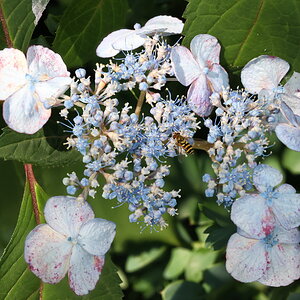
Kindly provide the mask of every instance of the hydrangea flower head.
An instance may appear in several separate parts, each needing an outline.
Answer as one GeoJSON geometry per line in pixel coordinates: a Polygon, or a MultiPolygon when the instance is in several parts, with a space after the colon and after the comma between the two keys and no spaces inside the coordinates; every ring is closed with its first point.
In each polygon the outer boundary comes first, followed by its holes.
{"type": "Polygon", "coordinates": [[[271,213],[275,216],[276,221],[287,230],[294,228],[300,225],[300,194],[297,194],[294,188],[288,184],[284,184],[276,188],[275,188],[282,180],[282,174],[277,170],[267,165],[261,164],[254,169],[253,178],[253,182],[259,193],[253,194],[247,194],[234,202],[231,212],[231,219],[238,227],[252,235],[259,235],[261,224],[260,225],[261,220],[271,213]]]}
{"type": "Polygon", "coordinates": [[[278,57],[265,55],[262,55],[253,59],[246,64],[241,73],[241,79],[242,83],[247,91],[253,94],[258,94],[262,92],[265,92],[272,96],[277,92],[278,85],[289,69],[289,64],[282,59],[278,57]]]}
{"type": "Polygon", "coordinates": [[[183,22],[177,18],[169,16],[157,16],[145,22],[147,23],[143,27],[139,24],[135,25],[133,30],[127,29],[122,29],[115,31],[111,33],[101,41],[96,50],[96,54],[100,57],[106,58],[114,56],[118,54],[122,50],[133,50],[141,46],[145,43],[147,37],[158,33],[161,35],[180,34],[183,28],[183,22]]]}
{"type": "Polygon", "coordinates": [[[20,50],[9,48],[0,51],[0,99],[5,100],[3,107],[3,117],[9,127],[16,131],[23,133],[32,134],[39,130],[47,121],[51,114],[51,110],[44,107],[44,102],[51,97],[56,97],[63,93],[71,82],[66,66],[60,56],[49,49],[41,46],[30,46],[27,52],[27,60],[20,50]]]}
{"type": "Polygon", "coordinates": [[[234,278],[242,282],[247,282],[258,281],[264,285],[273,286],[285,286],[300,278],[300,248],[299,244],[300,240],[300,233],[297,228],[290,230],[286,230],[283,228],[275,225],[275,220],[271,214],[267,214],[264,218],[260,220],[260,226],[258,227],[251,222],[248,228],[248,231],[244,231],[238,228],[238,232],[232,235],[228,242],[226,254],[226,269],[234,278]]]}
{"type": "Polygon", "coordinates": [[[44,282],[54,284],[62,280],[68,271],[69,282],[70,286],[77,295],[83,295],[94,289],[101,273],[104,262],[104,255],[109,249],[115,235],[115,223],[99,218],[94,218],[94,214],[91,208],[87,202],[82,202],[73,197],[63,196],[57,196],[49,199],[45,206],[44,215],[48,224],[40,224],[31,231],[27,237],[25,243],[25,261],[29,264],[30,270],[44,282]]]}
{"type": "Polygon", "coordinates": [[[175,75],[179,82],[184,85],[187,86],[191,85],[188,91],[187,99],[193,110],[200,116],[207,116],[211,113],[212,107],[210,97],[213,92],[220,92],[229,85],[228,80],[228,74],[219,63],[220,45],[215,37],[207,34],[199,34],[192,39],[190,47],[191,51],[183,46],[177,46],[172,49],[171,56],[172,63],[175,75]]]}

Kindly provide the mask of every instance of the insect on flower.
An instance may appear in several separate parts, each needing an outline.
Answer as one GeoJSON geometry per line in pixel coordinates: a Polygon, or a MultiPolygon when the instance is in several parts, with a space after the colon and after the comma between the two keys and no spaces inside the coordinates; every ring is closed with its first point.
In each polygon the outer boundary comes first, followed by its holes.
{"type": "Polygon", "coordinates": [[[176,141],[176,145],[184,149],[187,154],[192,154],[194,151],[193,146],[187,141],[185,137],[181,136],[179,132],[175,132],[173,135],[173,137],[176,141]]]}

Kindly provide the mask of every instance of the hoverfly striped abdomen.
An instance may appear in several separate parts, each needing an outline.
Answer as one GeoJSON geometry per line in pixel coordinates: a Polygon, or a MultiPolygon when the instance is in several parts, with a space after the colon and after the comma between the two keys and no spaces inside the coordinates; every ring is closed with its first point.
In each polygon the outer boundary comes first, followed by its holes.
{"type": "Polygon", "coordinates": [[[181,136],[179,132],[175,132],[174,134],[173,132],[173,137],[176,141],[176,145],[184,149],[187,154],[192,154],[194,151],[193,146],[182,136],[181,136]]]}

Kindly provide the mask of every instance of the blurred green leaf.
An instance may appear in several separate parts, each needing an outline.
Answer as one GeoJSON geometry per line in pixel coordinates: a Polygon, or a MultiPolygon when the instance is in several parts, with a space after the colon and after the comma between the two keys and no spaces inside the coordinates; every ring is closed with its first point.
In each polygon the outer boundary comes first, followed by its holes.
{"type": "Polygon", "coordinates": [[[6,127],[0,137],[0,158],[7,160],[16,160],[25,163],[46,166],[52,166],[65,165],[80,160],[80,155],[76,150],[66,151],[63,145],[65,141],[65,136],[60,136],[54,133],[45,133],[45,130],[41,129],[36,133],[31,135],[18,133],[6,127]]]}
{"type": "Polygon", "coordinates": [[[300,174],[300,152],[297,152],[286,148],[284,151],[282,159],[282,163],[284,167],[292,173],[295,174],[300,174]]]}
{"type": "Polygon", "coordinates": [[[186,280],[196,282],[200,282],[203,278],[203,271],[211,267],[216,259],[218,252],[212,251],[210,250],[212,249],[203,249],[205,248],[194,251],[193,251],[189,261],[187,265],[186,264],[185,276],[186,280]]]}
{"type": "Polygon", "coordinates": [[[180,300],[184,299],[193,300],[197,300],[206,299],[202,288],[201,285],[191,282],[180,280],[178,281],[172,282],[171,284],[167,285],[163,291],[162,292],[162,299],[165,300],[180,300]]]}
{"type": "Polygon", "coordinates": [[[115,30],[123,27],[125,23],[125,18],[127,10],[127,0],[90,0],[80,1],[74,0],[69,6],[62,17],[57,32],[57,34],[53,43],[54,50],[62,55],[65,62],[69,67],[73,67],[80,66],[92,60],[96,60],[96,49],[101,40],[108,34],[115,30]]]}
{"type": "Polygon", "coordinates": [[[299,46],[300,40],[300,1],[266,0],[226,0],[189,0],[189,3],[184,14],[186,21],[184,31],[185,36],[184,44],[189,46],[191,39],[196,35],[202,33],[207,33],[217,37],[222,44],[224,61],[228,66],[235,67],[239,67],[243,66],[251,59],[262,54],[278,56],[288,61],[296,70],[300,70],[300,50],[299,46]]]}
{"type": "Polygon", "coordinates": [[[143,268],[151,263],[156,260],[163,255],[166,250],[166,249],[165,245],[161,247],[155,247],[151,249],[148,251],[144,251],[141,253],[137,255],[130,255],[127,260],[126,263],[125,268],[126,272],[134,272],[138,270],[143,268]]]}
{"type": "MultiPolygon", "coordinates": [[[[34,22],[35,17],[32,11],[32,0],[1,0],[0,4],[7,27],[10,39],[11,39],[14,48],[17,48],[25,52],[29,44],[33,31],[35,27],[34,22]]],[[[5,47],[9,46],[6,43],[5,47]]]]}
{"type": "MultiPolygon", "coordinates": [[[[0,287],[1,285],[0,299],[15,299],[22,300],[28,299],[33,293],[37,296],[40,285],[40,280],[31,273],[27,266],[23,257],[25,239],[29,232],[37,225],[33,213],[32,198],[30,192],[28,183],[26,183],[22,202],[17,224],[11,239],[0,260],[0,287]]],[[[39,208],[41,209],[48,198],[44,191],[36,183],[35,188],[36,196],[39,208]]],[[[38,297],[33,297],[32,299],[38,299],[38,297]]]]}
{"type": "Polygon", "coordinates": [[[170,260],[164,271],[164,278],[169,279],[174,279],[178,277],[184,270],[189,261],[192,254],[191,250],[184,248],[173,248],[172,251],[170,260]]]}
{"type": "Polygon", "coordinates": [[[201,204],[199,205],[200,209],[205,215],[205,216],[214,221],[221,226],[227,226],[233,223],[231,221],[229,212],[222,205],[218,205],[214,200],[210,198],[209,201],[201,201],[201,204]]]}

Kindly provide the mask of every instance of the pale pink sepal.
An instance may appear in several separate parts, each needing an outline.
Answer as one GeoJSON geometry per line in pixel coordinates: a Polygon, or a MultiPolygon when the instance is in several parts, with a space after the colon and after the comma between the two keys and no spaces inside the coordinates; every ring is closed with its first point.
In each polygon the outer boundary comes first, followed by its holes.
{"type": "Polygon", "coordinates": [[[267,259],[272,263],[267,268],[264,275],[258,281],[265,285],[277,287],[281,286],[285,286],[290,284],[294,281],[300,278],[300,245],[294,244],[279,244],[269,249],[267,259]]]}
{"type": "Polygon", "coordinates": [[[68,72],[65,64],[62,59],[60,55],[45,47],[37,45],[38,46],[29,46],[27,53],[27,59],[29,71],[30,74],[34,74],[40,81],[44,81],[56,77],[69,77],[70,73],[68,72]]]}
{"type": "Polygon", "coordinates": [[[104,219],[97,218],[88,221],[80,228],[78,240],[79,242],[85,250],[94,255],[104,255],[110,248],[116,232],[115,231],[116,227],[115,223],[111,222],[104,219]]]}
{"type": "Polygon", "coordinates": [[[283,178],[283,177],[280,171],[268,165],[264,164],[261,164],[256,167],[255,168],[253,174],[253,182],[255,186],[260,192],[264,192],[268,187],[274,187],[278,185],[282,182],[283,178]]]}
{"type": "Polygon", "coordinates": [[[246,64],[241,73],[241,80],[245,90],[253,94],[258,94],[261,90],[265,89],[271,91],[277,88],[278,85],[281,80],[288,71],[289,69],[289,64],[281,58],[272,56],[262,55],[253,59],[246,64]]]}
{"type": "Polygon", "coordinates": [[[180,83],[186,86],[190,85],[192,82],[196,80],[201,73],[201,71],[198,64],[194,58],[191,52],[186,47],[182,46],[177,46],[172,49],[171,54],[171,59],[174,72],[176,77],[180,83]]]}
{"type": "Polygon", "coordinates": [[[141,28],[138,31],[139,34],[151,34],[160,33],[164,36],[170,35],[173,34],[179,34],[182,32],[184,24],[181,20],[175,17],[169,16],[163,15],[165,16],[158,16],[154,17],[147,21],[145,25],[141,28]]]}
{"type": "Polygon", "coordinates": [[[270,209],[266,204],[266,200],[260,195],[253,194],[244,196],[238,199],[233,203],[231,211],[231,218],[233,222],[250,236],[257,239],[262,238],[269,234],[273,231],[275,224],[275,220],[270,209]]]}
{"type": "Polygon", "coordinates": [[[210,99],[211,91],[208,84],[206,77],[204,74],[199,74],[198,78],[194,81],[193,82],[190,87],[187,94],[187,100],[190,106],[194,112],[200,116],[207,116],[211,113],[212,109],[212,105],[210,99]]]}
{"type": "Polygon", "coordinates": [[[246,238],[242,236],[235,232],[230,238],[228,242],[226,253],[226,268],[229,273],[237,280],[244,282],[251,282],[257,280],[262,277],[265,271],[267,263],[265,257],[265,251],[263,243],[259,243],[257,240],[253,239],[246,238]]]}
{"type": "Polygon", "coordinates": [[[46,109],[40,100],[38,93],[32,93],[32,91],[28,85],[26,85],[20,89],[12,95],[6,99],[3,105],[3,117],[8,126],[12,129],[16,131],[21,133],[32,134],[38,131],[48,120],[51,114],[51,109],[46,109]]]}
{"type": "Polygon", "coordinates": [[[28,71],[26,58],[24,54],[20,50],[11,48],[6,48],[0,52],[0,100],[4,100],[10,96],[15,92],[21,88],[26,82],[25,76],[28,71]]]}
{"type": "Polygon", "coordinates": [[[92,209],[86,201],[82,202],[78,201],[75,197],[65,196],[56,196],[49,199],[46,204],[44,211],[44,215],[47,222],[52,228],[62,234],[72,237],[76,237],[79,231],[81,226],[89,220],[94,219],[94,214],[92,209]]]}
{"type": "Polygon", "coordinates": [[[24,257],[29,266],[30,270],[43,281],[51,284],[58,283],[66,274],[69,267],[69,259],[72,249],[72,244],[68,242],[65,236],[55,231],[49,226],[47,224],[43,224],[36,227],[27,237],[25,243],[24,257]]]}
{"type": "Polygon", "coordinates": [[[219,93],[221,92],[228,87],[229,87],[229,80],[228,75],[226,71],[221,65],[217,64],[213,64],[211,68],[208,72],[207,75],[207,77],[211,85],[211,90],[213,90],[215,92],[219,93]]]}
{"type": "Polygon", "coordinates": [[[101,274],[104,263],[104,256],[95,256],[87,252],[81,247],[77,245],[74,245],[70,261],[70,267],[68,272],[69,282],[70,286],[74,292],[78,295],[85,295],[95,288],[96,284],[99,279],[100,274],[101,274]]]}
{"type": "Polygon", "coordinates": [[[275,131],[277,136],[279,140],[289,148],[292,150],[300,152],[300,127],[295,127],[289,124],[281,123],[276,126],[275,131]]]}
{"type": "Polygon", "coordinates": [[[190,46],[191,51],[199,65],[202,69],[206,67],[211,68],[213,64],[219,64],[219,57],[221,48],[220,45],[215,37],[208,34],[199,34],[192,39],[190,46]]]}

